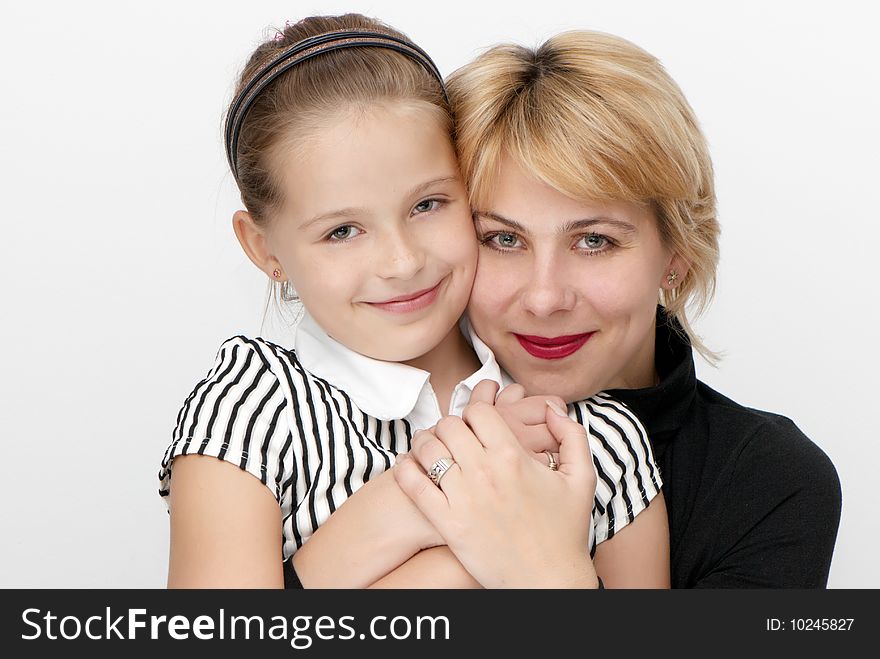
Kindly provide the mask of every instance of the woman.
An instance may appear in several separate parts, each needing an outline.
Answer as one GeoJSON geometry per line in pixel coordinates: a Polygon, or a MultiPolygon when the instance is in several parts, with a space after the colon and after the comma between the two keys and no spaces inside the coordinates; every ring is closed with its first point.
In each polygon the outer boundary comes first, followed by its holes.
{"type": "MultiPolygon", "coordinates": [[[[681,91],[655,58],[623,39],[598,33],[572,32],[555,36],[534,51],[514,45],[496,46],[449,78],[461,165],[469,185],[481,247],[478,271],[468,310],[472,326],[510,375],[530,393],[551,391],[570,401],[602,390],[627,403],[645,424],[662,474],[669,518],[673,587],[823,587],[826,583],[840,515],[840,485],[829,459],[785,417],[742,407],[695,379],[692,347],[712,361],[715,357],[692,332],[685,307],[703,308],[712,297],[718,253],[713,174],[706,142],[681,91]],[[565,356],[550,360],[554,349],[565,356]]],[[[563,491],[533,487],[539,474],[525,468],[524,451],[499,466],[478,427],[416,438],[411,455],[394,469],[398,484],[437,530],[470,574],[484,585],[503,585],[523,574],[534,575],[531,584],[596,585],[591,566],[583,564],[565,522],[547,525],[564,501],[563,491]],[[424,474],[439,454],[457,461],[437,489],[424,474]],[[563,547],[549,560],[541,547],[563,547]],[[540,547],[529,527],[541,523],[540,547]]],[[[318,541],[296,566],[306,585],[317,564],[305,563],[321,549],[318,541]]],[[[441,550],[431,550],[440,565],[450,557],[441,550]]],[[[422,557],[424,569],[439,569],[422,557]]]]}

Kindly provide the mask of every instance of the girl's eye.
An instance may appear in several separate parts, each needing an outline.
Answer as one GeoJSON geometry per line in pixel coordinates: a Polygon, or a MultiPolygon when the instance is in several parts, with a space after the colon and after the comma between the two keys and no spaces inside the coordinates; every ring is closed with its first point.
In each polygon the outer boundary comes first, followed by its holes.
{"type": "Polygon", "coordinates": [[[519,239],[516,234],[505,232],[497,232],[485,236],[482,240],[483,244],[487,245],[496,249],[513,249],[521,246],[519,239]]]}
{"type": "Polygon", "coordinates": [[[338,227],[331,232],[328,237],[330,241],[342,241],[350,239],[361,233],[360,230],[351,225],[345,225],[338,227]]]}
{"type": "Polygon", "coordinates": [[[575,246],[579,249],[583,249],[592,252],[598,252],[602,251],[611,245],[611,241],[605,236],[598,234],[589,234],[582,237],[575,246]]]}
{"type": "Polygon", "coordinates": [[[435,210],[439,207],[442,202],[438,199],[427,199],[422,201],[415,205],[413,210],[414,214],[418,214],[428,212],[435,210]]]}

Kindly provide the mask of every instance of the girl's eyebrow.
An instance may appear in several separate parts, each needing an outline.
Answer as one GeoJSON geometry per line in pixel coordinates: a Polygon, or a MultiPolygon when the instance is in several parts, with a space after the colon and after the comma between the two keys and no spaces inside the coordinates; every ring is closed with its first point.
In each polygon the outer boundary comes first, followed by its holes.
{"type": "MultiPolygon", "coordinates": [[[[299,230],[303,230],[314,224],[325,220],[353,218],[364,213],[366,209],[355,207],[347,207],[322,213],[311,218],[299,226],[299,230]]],[[[413,187],[408,193],[407,197],[415,197],[433,186],[450,182],[455,182],[459,180],[459,176],[446,176],[421,183],[413,187]]]]}
{"type": "Polygon", "coordinates": [[[459,181],[459,177],[452,175],[431,180],[417,185],[411,189],[408,195],[410,197],[417,196],[429,188],[433,187],[433,186],[445,183],[455,182],[459,181]]]}
{"type": "Polygon", "coordinates": [[[303,230],[319,222],[331,219],[342,219],[355,217],[363,213],[364,209],[353,207],[348,207],[323,213],[313,217],[300,225],[299,229],[303,230]]]}
{"type": "MultiPolygon", "coordinates": [[[[637,229],[634,225],[623,220],[605,216],[597,216],[593,217],[564,222],[557,233],[565,234],[592,228],[596,225],[601,224],[609,224],[627,233],[636,233],[637,229]]],[[[529,234],[528,229],[521,224],[515,221],[493,212],[485,211],[474,211],[474,215],[475,219],[483,218],[501,223],[523,234],[529,234]]]]}

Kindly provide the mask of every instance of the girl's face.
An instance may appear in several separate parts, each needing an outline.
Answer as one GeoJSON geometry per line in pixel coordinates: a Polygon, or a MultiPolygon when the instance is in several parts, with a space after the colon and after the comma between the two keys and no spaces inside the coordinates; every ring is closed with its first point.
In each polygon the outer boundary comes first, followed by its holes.
{"type": "Polygon", "coordinates": [[[503,160],[498,182],[486,206],[475,213],[480,248],[479,265],[468,310],[475,331],[494,352],[499,362],[530,394],[558,394],[568,401],[580,400],[606,388],[643,388],[654,384],[654,328],[658,289],[665,285],[670,269],[675,269],[680,280],[687,271],[683,261],[662,244],[653,212],[644,206],[623,202],[581,202],[570,198],[525,173],[513,159],[503,160]]]}
{"type": "Polygon", "coordinates": [[[342,112],[283,161],[284,208],[267,229],[266,241],[308,311],[329,335],[356,352],[381,360],[404,361],[421,357],[439,344],[455,326],[466,305],[475,272],[478,249],[465,187],[461,181],[453,145],[430,108],[416,104],[386,103],[363,110],[342,112]]]}

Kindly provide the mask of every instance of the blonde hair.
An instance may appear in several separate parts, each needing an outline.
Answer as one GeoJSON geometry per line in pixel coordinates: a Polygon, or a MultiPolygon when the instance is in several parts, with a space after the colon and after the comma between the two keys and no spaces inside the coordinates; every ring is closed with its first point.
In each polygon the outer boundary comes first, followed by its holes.
{"type": "Polygon", "coordinates": [[[457,151],[474,207],[481,207],[497,178],[502,157],[507,153],[536,178],[572,198],[583,200],[620,200],[649,204],[656,216],[662,241],[689,263],[689,272],[675,289],[659,289],[659,301],[680,324],[694,348],[712,364],[719,358],[696,337],[686,315],[685,306],[700,314],[714,296],[720,227],[717,221],[712,164],[704,136],[682,92],[655,57],[622,38],[598,32],[574,31],[555,35],[535,50],[512,44],[497,45],[448,77],[447,88],[455,123],[457,151]]]}

